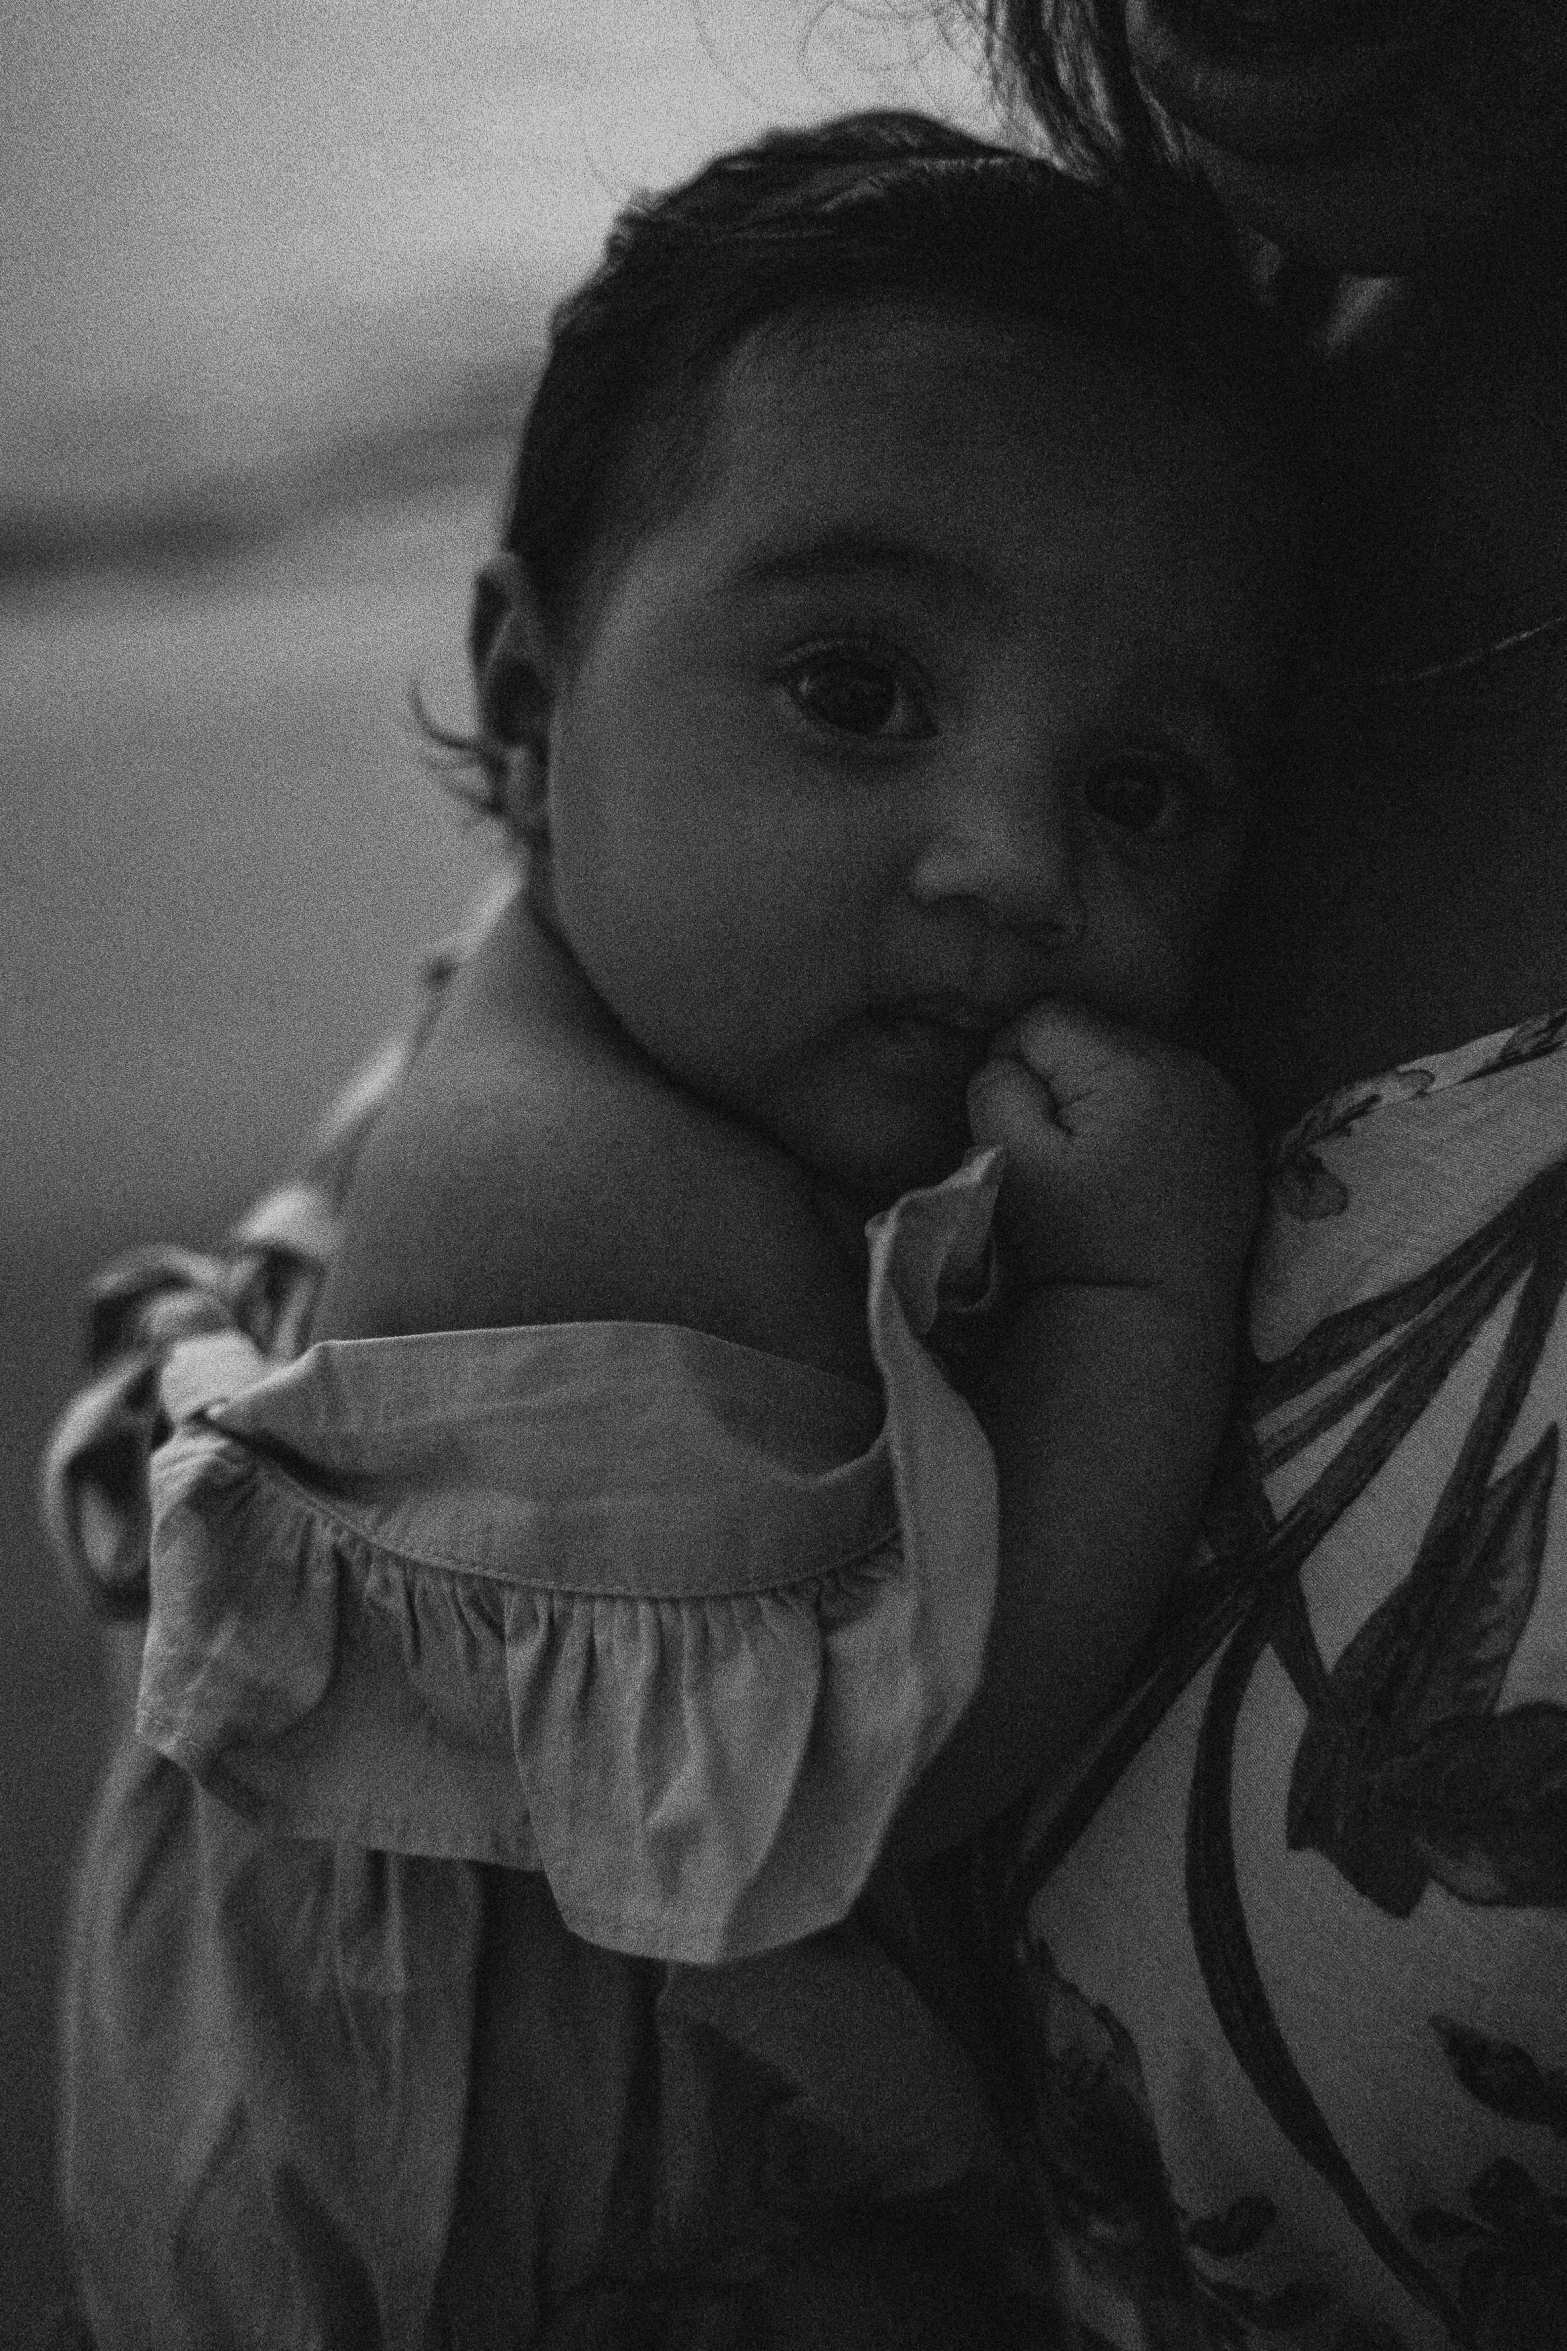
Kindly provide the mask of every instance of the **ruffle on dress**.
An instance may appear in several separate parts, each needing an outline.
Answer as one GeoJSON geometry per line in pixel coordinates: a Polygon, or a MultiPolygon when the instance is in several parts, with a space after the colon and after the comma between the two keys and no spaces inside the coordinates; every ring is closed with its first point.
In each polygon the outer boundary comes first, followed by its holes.
{"type": "Polygon", "coordinates": [[[174,1432],[152,1455],[149,1615],[136,1728],[142,1738],[224,1798],[284,1832],[402,1853],[542,1870],[569,1929],[611,1950],[697,1964],[737,1958],[798,1940],[843,1918],[863,1886],[901,1803],[976,1691],[996,1588],[995,1465],[979,1425],[926,1344],[948,1273],[967,1274],[984,1254],[1000,1172],[994,1150],[873,1220],[867,1321],[882,1393],[681,1327],[634,1324],[540,1326],[319,1344],[280,1369],[236,1331],[183,1340],[164,1366],[160,1400],[174,1432]]]}

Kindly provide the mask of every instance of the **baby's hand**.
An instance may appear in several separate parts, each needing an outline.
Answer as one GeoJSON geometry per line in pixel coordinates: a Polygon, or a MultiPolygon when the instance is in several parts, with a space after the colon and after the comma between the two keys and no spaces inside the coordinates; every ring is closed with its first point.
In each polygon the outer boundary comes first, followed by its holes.
{"type": "Polygon", "coordinates": [[[1230,1297],[1238,1284],[1258,1211],[1259,1179],[1254,1131],[1248,1111],[1220,1074],[1199,1055],[1065,1003],[1046,1001],[1031,1008],[1000,1037],[968,1089],[971,1126],[976,1142],[1006,1147],[1006,1171],[997,1215],[1011,1273],[1030,1287],[1076,1284],[1132,1285],[1230,1297]]]}

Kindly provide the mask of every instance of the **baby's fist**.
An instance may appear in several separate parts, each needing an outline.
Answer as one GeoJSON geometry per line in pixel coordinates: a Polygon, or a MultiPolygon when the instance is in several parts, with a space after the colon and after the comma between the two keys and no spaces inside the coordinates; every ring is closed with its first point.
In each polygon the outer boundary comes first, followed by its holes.
{"type": "Polygon", "coordinates": [[[970,1123],[976,1143],[1004,1145],[1007,1161],[998,1217],[1011,1268],[1027,1284],[1106,1283],[1230,1293],[1238,1283],[1256,1218],[1259,1188],[1255,1135],[1249,1113],[1226,1081],[1199,1055],[1075,1006],[1048,1000],[1031,1008],[998,1039],[968,1088],[970,1123]]]}

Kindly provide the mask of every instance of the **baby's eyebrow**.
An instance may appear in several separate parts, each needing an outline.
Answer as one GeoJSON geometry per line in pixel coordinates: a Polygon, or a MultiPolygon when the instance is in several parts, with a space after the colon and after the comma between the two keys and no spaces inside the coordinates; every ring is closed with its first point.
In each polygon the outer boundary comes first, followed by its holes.
{"type": "Polygon", "coordinates": [[[989,594],[993,586],[980,567],[961,558],[897,536],[853,527],[829,530],[807,540],[760,545],[732,573],[730,585],[742,590],[811,582],[825,578],[870,573],[948,587],[962,586],[972,593],[989,594]]]}

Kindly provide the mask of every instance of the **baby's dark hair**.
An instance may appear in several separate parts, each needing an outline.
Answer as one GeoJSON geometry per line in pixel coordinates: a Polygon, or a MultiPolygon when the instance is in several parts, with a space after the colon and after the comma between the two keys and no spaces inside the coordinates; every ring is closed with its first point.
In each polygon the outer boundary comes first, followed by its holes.
{"type": "MultiPolygon", "coordinates": [[[[617,219],[597,269],[552,315],[549,355],[526,420],[505,510],[502,546],[523,568],[547,629],[565,645],[599,571],[678,509],[694,485],[717,405],[724,364],[753,333],[776,322],[817,320],[843,306],[906,302],[1043,323],[1189,381],[1196,396],[1227,408],[1259,402],[1265,423],[1283,416],[1275,351],[1218,205],[1198,186],[1147,211],[1107,188],[915,113],[875,111],[769,135],[719,158],[674,191],[634,201],[617,219]]],[[[505,709],[487,710],[478,740],[461,744],[485,774],[487,805],[498,807],[508,734],[505,709]]],[[[480,671],[496,615],[481,582],[469,638],[480,671]]]]}

